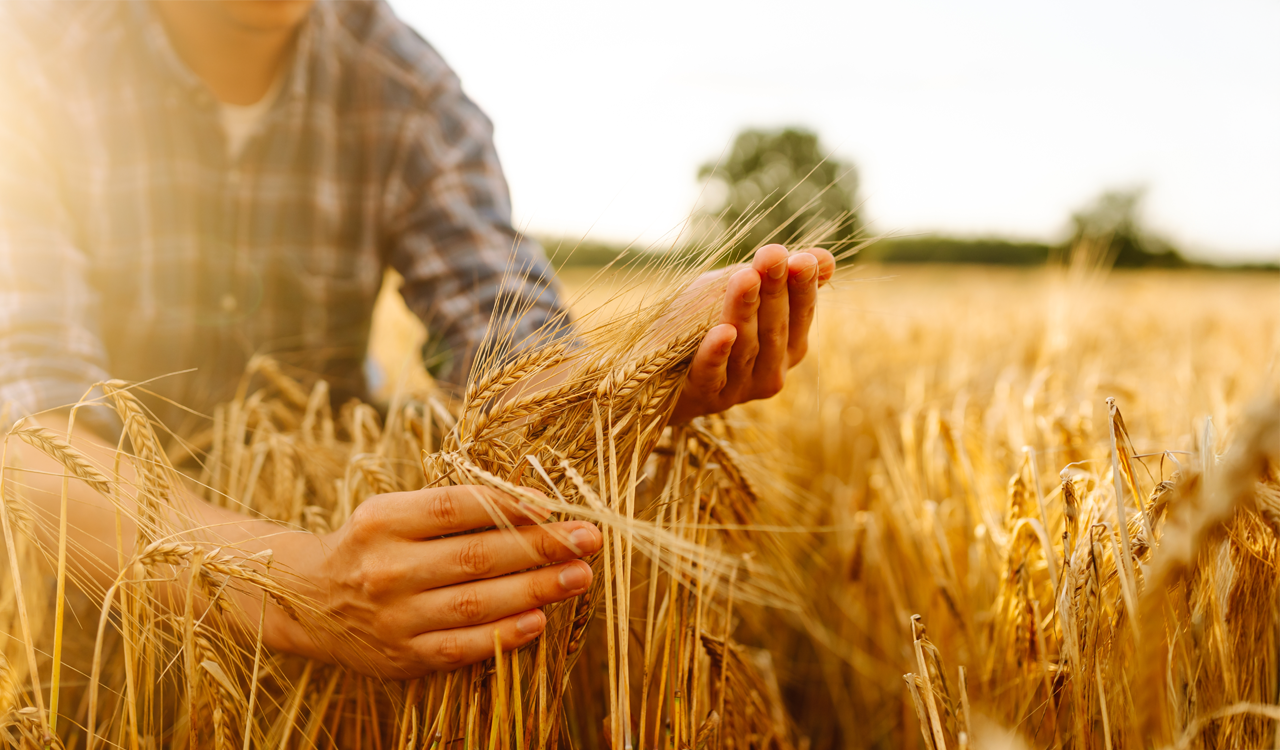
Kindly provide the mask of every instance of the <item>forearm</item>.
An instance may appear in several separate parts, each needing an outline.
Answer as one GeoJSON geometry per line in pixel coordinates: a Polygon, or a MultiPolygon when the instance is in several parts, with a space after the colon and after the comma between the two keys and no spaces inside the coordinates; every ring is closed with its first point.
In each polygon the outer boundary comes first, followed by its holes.
{"type": "MultiPolygon", "coordinates": [[[[58,549],[65,491],[67,556],[69,569],[82,572],[101,591],[114,584],[137,553],[139,513],[134,458],[117,452],[117,447],[82,429],[76,429],[69,444],[114,483],[110,497],[69,474],[62,463],[17,436],[8,438],[5,480],[17,488],[36,518],[35,530],[39,542],[49,550],[58,549]]],[[[179,482],[160,519],[161,537],[168,541],[189,543],[211,553],[214,547],[247,555],[272,550],[272,570],[285,573],[314,569],[323,552],[318,537],[204,502],[179,482]]],[[[228,585],[222,593],[233,602],[232,612],[249,633],[256,634],[261,596],[257,591],[228,585]]],[[[268,645],[295,651],[298,627],[277,607],[270,604],[263,639],[268,645]]],[[[161,601],[184,602],[188,577],[180,573],[163,583],[161,601]]],[[[66,438],[66,413],[29,418],[20,428],[38,425],[66,438]]],[[[312,596],[318,593],[300,576],[284,576],[296,593],[312,596]]],[[[207,602],[197,596],[201,609],[207,602]]]]}
{"type": "MultiPolygon", "coordinates": [[[[539,525],[527,512],[511,510],[505,528],[458,536],[493,526],[495,508],[509,508],[508,500],[483,487],[464,486],[386,493],[367,498],[340,529],[323,536],[299,532],[205,503],[176,483],[157,520],[138,501],[153,502],[136,483],[132,461],[98,438],[83,435],[69,442],[115,486],[104,495],[84,481],[64,479],[62,464],[13,440],[10,455],[23,458],[26,491],[46,530],[41,532],[45,546],[62,545],[99,584],[110,585],[132,577],[132,562],[148,556],[158,564],[144,576],[158,583],[159,602],[180,616],[194,603],[196,623],[222,614],[208,611],[213,596],[229,599],[233,631],[249,643],[257,641],[259,614],[266,607],[260,639],[270,648],[344,665],[371,674],[409,678],[433,669],[453,669],[492,656],[495,638],[505,651],[527,644],[546,627],[543,606],[587,593],[592,569],[577,558],[598,552],[602,539],[595,527],[580,521],[539,525]],[[271,550],[271,581],[260,577],[264,558],[223,557],[233,547],[241,556],[271,550]],[[193,547],[169,549],[165,560],[137,546],[139,537],[145,544],[187,543],[193,547]],[[303,621],[299,622],[276,603],[284,598],[303,621]],[[52,535],[62,518],[70,520],[63,536],[52,535]]],[[[61,433],[59,420],[43,420],[42,428],[61,433]]]]}

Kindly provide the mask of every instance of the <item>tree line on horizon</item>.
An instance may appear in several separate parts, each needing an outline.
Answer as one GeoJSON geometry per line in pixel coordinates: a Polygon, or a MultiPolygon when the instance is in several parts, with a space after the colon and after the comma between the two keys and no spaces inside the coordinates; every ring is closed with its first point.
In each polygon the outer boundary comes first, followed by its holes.
{"type": "MultiPolygon", "coordinates": [[[[858,178],[856,167],[826,151],[815,133],[804,128],[788,127],[773,130],[749,129],[740,132],[724,158],[703,164],[696,173],[711,198],[694,213],[695,236],[711,237],[750,216],[756,219],[730,255],[743,258],[766,241],[784,241],[819,220],[839,222],[833,241],[850,243],[867,234],[859,215],[858,178]]],[[[1218,268],[1240,270],[1280,270],[1279,264],[1209,264],[1188,259],[1166,239],[1144,226],[1141,217],[1142,188],[1106,191],[1070,217],[1071,233],[1067,241],[1057,244],[995,237],[974,238],[939,235],[891,236],[877,240],[856,256],[859,262],[969,264],[1032,266],[1066,258],[1071,248],[1082,242],[1093,243],[1096,253],[1116,268],[1218,268]]],[[[618,257],[624,248],[607,242],[541,239],[556,263],[574,266],[602,266],[618,257]]]]}

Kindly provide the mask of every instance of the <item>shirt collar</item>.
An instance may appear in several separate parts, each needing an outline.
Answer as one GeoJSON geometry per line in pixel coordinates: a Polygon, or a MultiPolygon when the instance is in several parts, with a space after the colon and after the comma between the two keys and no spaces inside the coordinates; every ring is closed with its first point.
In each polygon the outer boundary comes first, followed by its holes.
{"type": "Polygon", "coordinates": [[[311,62],[317,50],[325,46],[320,42],[328,32],[332,24],[330,3],[320,0],[312,5],[308,16],[299,32],[292,60],[290,64],[289,80],[286,85],[285,94],[300,99],[305,95],[310,84],[309,78],[312,68],[311,62]]]}
{"type": "Polygon", "coordinates": [[[144,44],[150,53],[154,55],[162,65],[163,70],[177,83],[192,91],[205,89],[203,82],[181,59],[176,52],[161,22],[152,9],[149,0],[133,0],[130,5],[144,44]]]}

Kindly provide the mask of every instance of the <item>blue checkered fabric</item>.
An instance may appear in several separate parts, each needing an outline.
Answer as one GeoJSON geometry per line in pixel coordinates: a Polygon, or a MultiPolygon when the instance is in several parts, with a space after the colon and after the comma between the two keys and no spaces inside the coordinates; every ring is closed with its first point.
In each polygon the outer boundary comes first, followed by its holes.
{"type": "Polygon", "coordinates": [[[0,397],[12,417],[75,402],[97,381],[111,377],[137,381],[194,369],[193,373],[164,378],[152,387],[166,397],[203,409],[231,394],[250,356],[260,352],[329,379],[338,394],[360,395],[374,301],[388,267],[401,273],[403,299],[430,331],[432,364],[445,381],[462,381],[497,310],[518,309],[523,313],[501,334],[518,341],[564,313],[542,250],[513,231],[508,190],[493,146],[491,122],[463,92],[458,79],[433,48],[397,18],[384,2],[318,2],[302,29],[278,97],[236,160],[229,158],[215,98],[174,52],[162,25],[144,0],[65,2],[9,0],[0,7],[0,397]]]}

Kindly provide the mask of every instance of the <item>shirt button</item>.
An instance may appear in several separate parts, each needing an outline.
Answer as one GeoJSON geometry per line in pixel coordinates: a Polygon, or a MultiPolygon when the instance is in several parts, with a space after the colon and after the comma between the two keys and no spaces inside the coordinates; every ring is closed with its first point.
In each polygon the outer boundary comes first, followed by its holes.
{"type": "Polygon", "coordinates": [[[234,295],[228,293],[223,296],[221,300],[221,306],[224,312],[231,313],[235,311],[238,305],[238,301],[234,295]]]}

